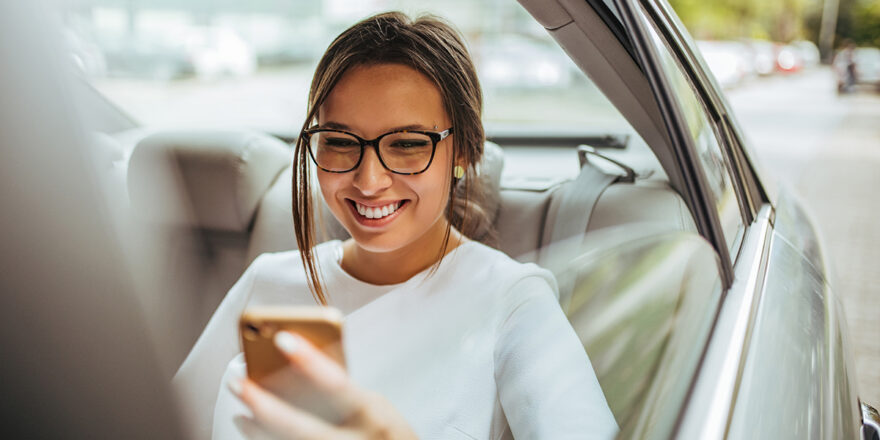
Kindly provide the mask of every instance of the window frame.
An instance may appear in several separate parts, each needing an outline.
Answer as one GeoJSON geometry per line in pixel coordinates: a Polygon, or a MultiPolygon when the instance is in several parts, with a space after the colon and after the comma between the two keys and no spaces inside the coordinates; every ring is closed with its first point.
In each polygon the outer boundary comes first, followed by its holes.
{"type": "MultiPolygon", "coordinates": [[[[641,0],[613,0],[620,13],[625,28],[631,37],[636,56],[636,61],[640,64],[653,91],[671,141],[671,150],[685,183],[685,187],[682,196],[691,208],[698,230],[715,248],[719,258],[723,285],[725,292],[733,283],[733,265],[731,253],[722,230],[714,196],[711,191],[702,165],[697,157],[694,140],[688,132],[688,124],[669,79],[662,67],[662,63],[643,19],[654,26],[661,38],[666,39],[668,44],[674,48],[679,42],[669,39],[669,31],[665,22],[657,19],[652,12],[652,6],[641,0]]],[[[737,173],[730,173],[732,179],[736,179],[737,173]]],[[[701,81],[696,81],[696,87],[702,86],[701,81]]],[[[749,224],[743,219],[746,229],[749,224]]],[[[689,69],[684,68],[686,76],[689,69]]],[[[709,117],[710,123],[715,118],[709,117]]],[[[681,58],[673,51],[674,56],[681,58]]],[[[737,238],[738,244],[743,241],[737,238]]],[[[721,147],[723,155],[725,147],[721,147]]],[[[709,106],[710,111],[715,107],[709,106]]]]}
{"type": "Polygon", "coordinates": [[[662,23],[661,29],[666,31],[666,38],[676,44],[671,44],[686,73],[690,76],[700,96],[710,111],[710,119],[716,126],[725,144],[722,148],[734,169],[733,173],[745,220],[749,225],[754,222],[762,205],[770,202],[746,150],[746,144],[740,135],[729,105],[724,97],[719,93],[721,89],[712,75],[708,74],[709,69],[684,26],[666,0],[658,0],[644,3],[653,21],[662,23]]]}

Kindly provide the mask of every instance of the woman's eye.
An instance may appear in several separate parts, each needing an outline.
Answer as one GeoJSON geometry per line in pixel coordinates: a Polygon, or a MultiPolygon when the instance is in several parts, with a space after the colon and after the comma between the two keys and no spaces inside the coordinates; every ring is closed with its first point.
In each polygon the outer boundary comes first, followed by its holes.
{"type": "Polygon", "coordinates": [[[351,139],[341,138],[328,138],[324,140],[324,145],[330,147],[346,147],[357,146],[358,144],[357,142],[351,139]]]}
{"type": "Polygon", "coordinates": [[[404,149],[409,148],[413,148],[424,147],[428,145],[427,141],[416,139],[411,140],[396,140],[390,145],[397,148],[402,148],[404,149]]]}

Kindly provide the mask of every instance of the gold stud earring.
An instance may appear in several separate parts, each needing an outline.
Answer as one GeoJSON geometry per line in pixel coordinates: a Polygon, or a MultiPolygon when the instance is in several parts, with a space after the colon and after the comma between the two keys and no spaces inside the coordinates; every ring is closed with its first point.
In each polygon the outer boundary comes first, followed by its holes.
{"type": "Polygon", "coordinates": [[[456,179],[460,179],[464,176],[465,172],[464,168],[462,166],[456,165],[453,170],[453,174],[456,179]]]}

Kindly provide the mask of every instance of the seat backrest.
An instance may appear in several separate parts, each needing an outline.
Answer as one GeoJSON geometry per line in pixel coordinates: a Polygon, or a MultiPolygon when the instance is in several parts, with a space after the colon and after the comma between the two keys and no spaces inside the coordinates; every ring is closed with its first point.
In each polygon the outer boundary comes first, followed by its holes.
{"type": "MultiPolygon", "coordinates": [[[[681,196],[663,180],[637,180],[633,183],[619,182],[611,185],[602,193],[591,213],[584,213],[590,216],[585,242],[589,243],[592,238],[590,232],[625,224],[641,223],[665,227],[670,231],[696,231],[695,223],[681,196]]],[[[499,249],[523,262],[536,262],[538,255],[537,250],[549,243],[541,243],[545,228],[551,227],[552,219],[547,219],[551,200],[559,189],[560,184],[542,190],[507,188],[502,189],[500,194],[501,204],[495,225],[498,236],[499,249]]]]}
{"type": "MultiPolygon", "coordinates": [[[[137,217],[160,228],[166,238],[163,251],[168,255],[164,276],[179,278],[195,295],[182,294],[173,307],[189,311],[189,324],[180,330],[182,337],[192,343],[227,291],[248,265],[261,253],[296,249],[291,209],[292,199],[291,150],[278,139],[258,133],[239,131],[175,131],[154,133],[139,141],[129,161],[128,184],[132,208],[137,217]]],[[[487,143],[478,174],[484,190],[483,205],[494,226],[496,247],[521,261],[537,261],[537,250],[549,243],[542,243],[551,200],[559,192],[560,184],[538,189],[501,188],[501,174],[504,164],[503,150],[495,144],[487,143]]],[[[590,214],[587,230],[594,231],[619,224],[640,223],[662,225],[670,230],[694,230],[693,221],[680,196],[662,180],[638,180],[634,183],[618,183],[606,188],[590,214]]],[[[348,234],[330,213],[325,204],[320,202],[319,240],[347,238],[348,234]]],[[[577,160],[576,152],[572,152],[572,161],[577,160]]]]}
{"type": "MultiPolygon", "coordinates": [[[[542,242],[550,201],[561,185],[552,185],[543,189],[504,188],[500,182],[504,161],[502,148],[488,142],[480,172],[486,194],[486,209],[490,214],[496,234],[495,246],[511,256],[523,262],[537,262],[537,249],[546,244],[542,242]]],[[[684,201],[664,180],[638,180],[633,183],[616,183],[607,188],[596,203],[587,227],[588,232],[622,224],[641,223],[666,226],[670,231],[695,231],[696,227],[684,201]]],[[[255,217],[253,231],[247,253],[247,262],[253,261],[260,253],[297,249],[292,229],[291,196],[292,170],[286,168],[265,195],[255,217]]],[[[348,234],[325,208],[322,212],[323,239],[347,238],[348,234]]],[[[572,152],[572,160],[577,160],[576,152],[572,152]]]]}
{"type": "Polygon", "coordinates": [[[131,218],[153,233],[151,243],[144,243],[160,255],[155,270],[159,272],[148,276],[172,280],[168,285],[180,286],[177,295],[163,295],[169,299],[154,305],[160,316],[179,317],[183,319],[168,319],[167,326],[173,326],[183,342],[174,348],[171,358],[181,361],[224,296],[246,267],[246,257],[254,215],[267,190],[290,160],[289,148],[276,138],[253,131],[170,131],[153,133],[139,141],[132,152],[126,172],[131,218]]]}

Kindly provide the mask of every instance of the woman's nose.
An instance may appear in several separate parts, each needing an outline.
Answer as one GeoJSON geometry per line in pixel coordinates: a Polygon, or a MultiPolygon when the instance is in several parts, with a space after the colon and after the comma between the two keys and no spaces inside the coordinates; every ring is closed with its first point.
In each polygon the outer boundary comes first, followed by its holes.
{"type": "Polygon", "coordinates": [[[389,187],[392,182],[391,172],[384,167],[380,161],[374,148],[366,148],[360,164],[354,171],[353,185],[365,195],[374,195],[389,187]]]}

